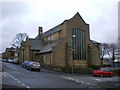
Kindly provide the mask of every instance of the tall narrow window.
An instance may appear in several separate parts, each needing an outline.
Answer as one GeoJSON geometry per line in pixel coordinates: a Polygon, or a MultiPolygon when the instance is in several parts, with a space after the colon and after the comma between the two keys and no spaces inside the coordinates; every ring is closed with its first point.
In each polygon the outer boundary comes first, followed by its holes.
{"type": "Polygon", "coordinates": [[[72,45],[73,55],[73,59],[76,60],[85,60],[86,58],[86,44],[85,35],[85,31],[84,31],[79,28],[75,28],[73,29],[72,30],[72,45]]]}

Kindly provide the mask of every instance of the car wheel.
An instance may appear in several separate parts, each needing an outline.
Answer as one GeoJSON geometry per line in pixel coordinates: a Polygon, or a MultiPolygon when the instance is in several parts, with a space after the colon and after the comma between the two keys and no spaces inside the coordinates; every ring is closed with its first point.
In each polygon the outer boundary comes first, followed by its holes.
{"type": "Polygon", "coordinates": [[[100,76],[103,77],[105,75],[101,74],[100,76]]]}
{"type": "Polygon", "coordinates": [[[27,70],[29,70],[28,66],[27,68],[26,66],[27,70]]]}
{"type": "Polygon", "coordinates": [[[32,68],[29,68],[30,71],[32,71],[32,68]]]}
{"type": "Polygon", "coordinates": [[[114,76],[112,75],[111,73],[110,77],[114,76]]]}
{"type": "Polygon", "coordinates": [[[36,70],[39,72],[40,72],[40,70],[36,70]]]}

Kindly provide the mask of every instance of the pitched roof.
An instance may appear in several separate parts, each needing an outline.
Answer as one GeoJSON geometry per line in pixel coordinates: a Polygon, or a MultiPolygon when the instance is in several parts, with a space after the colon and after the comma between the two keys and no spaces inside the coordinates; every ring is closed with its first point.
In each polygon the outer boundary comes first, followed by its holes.
{"type": "Polygon", "coordinates": [[[40,39],[30,39],[29,37],[29,40],[31,47],[32,50],[39,50],[43,48],[44,44],[44,42],[40,39]]]}
{"type": "Polygon", "coordinates": [[[52,42],[44,46],[39,53],[43,53],[52,51],[52,47],[53,47],[58,44],[61,40],[57,40],[57,41],[52,42]]]}
{"type": "MultiPolygon", "coordinates": [[[[42,37],[45,37],[57,32],[60,31],[60,26],[64,23],[62,23],[56,26],[51,29],[50,29],[47,31],[43,33],[42,37]]],[[[77,12],[71,19],[75,17],[79,16],[84,23],[88,25],[83,19],[79,13],[77,12]]],[[[71,20],[70,19],[68,20],[64,20],[63,22],[67,21],[71,20]]],[[[38,36],[35,38],[38,39],[38,36]]]]}
{"type": "MultiPolygon", "coordinates": [[[[84,24],[88,25],[90,24],[87,24],[79,13],[78,11],[71,19],[72,19],[78,16],[84,23],[84,24]]],[[[70,19],[69,18],[69,20],[70,20],[70,19]]]]}
{"type": "Polygon", "coordinates": [[[42,34],[44,35],[41,37],[45,37],[54,33],[60,31],[60,28],[61,24],[58,25],[49,30],[42,34]]]}

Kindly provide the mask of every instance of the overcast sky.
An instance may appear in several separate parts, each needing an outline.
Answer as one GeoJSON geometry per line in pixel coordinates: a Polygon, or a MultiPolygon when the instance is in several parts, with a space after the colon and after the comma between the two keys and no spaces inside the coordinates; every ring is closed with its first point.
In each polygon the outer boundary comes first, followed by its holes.
{"type": "Polygon", "coordinates": [[[2,23],[0,19],[0,28],[3,29],[0,31],[1,35],[0,44],[2,47],[1,49],[0,47],[0,53],[4,51],[6,47],[10,47],[10,43],[12,40],[18,33],[23,32],[28,34],[30,38],[33,38],[37,36],[38,32],[38,27],[41,26],[43,27],[44,31],[44,32],[59,24],[63,22],[64,20],[69,19],[74,16],[78,11],[82,17],[85,21],[87,23],[90,25],[90,38],[99,42],[105,42],[107,43],[116,42],[118,34],[118,1],[120,0],[2,0],[2,2],[0,2],[0,5],[2,16],[0,16],[0,18],[2,21],[2,23]]]}

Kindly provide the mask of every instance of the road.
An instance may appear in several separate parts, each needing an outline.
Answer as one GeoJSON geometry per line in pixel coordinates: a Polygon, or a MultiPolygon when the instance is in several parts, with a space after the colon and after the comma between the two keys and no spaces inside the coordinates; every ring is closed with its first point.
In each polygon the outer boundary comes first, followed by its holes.
{"type": "Polygon", "coordinates": [[[112,88],[116,88],[120,87],[120,83],[119,78],[118,76],[108,77],[93,77],[92,75],[82,74],[74,74],[58,72],[50,70],[42,69],[41,72],[31,71],[27,70],[20,65],[16,65],[11,63],[3,62],[2,63],[2,69],[3,69],[1,73],[2,77],[2,86],[3,90],[5,88],[89,88],[87,89],[95,88],[99,88],[101,90],[107,90],[112,88]]]}

